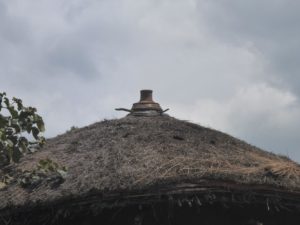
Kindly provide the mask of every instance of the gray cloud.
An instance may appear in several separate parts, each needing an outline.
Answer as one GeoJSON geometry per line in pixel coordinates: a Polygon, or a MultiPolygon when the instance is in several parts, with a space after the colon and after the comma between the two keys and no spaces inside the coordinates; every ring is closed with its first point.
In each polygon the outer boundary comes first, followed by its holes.
{"type": "Polygon", "coordinates": [[[300,2],[289,0],[284,0],[268,1],[270,0],[244,2],[236,0],[228,2],[220,0],[214,1],[199,2],[198,8],[205,16],[201,17],[207,22],[209,30],[214,33],[221,41],[225,41],[230,44],[234,44],[242,46],[249,44],[253,45],[266,59],[269,63],[265,66],[269,69],[265,77],[276,84],[286,85],[292,89],[300,97],[300,70],[298,64],[300,53],[300,45],[299,38],[300,28],[298,25],[300,17],[299,12],[300,6],[300,2]]]}
{"type": "Polygon", "coordinates": [[[119,117],[123,115],[113,111],[115,107],[130,107],[132,103],[138,100],[138,90],[145,88],[155,89],[155,97],[163,107],[171,107],[171,115],[196,122],[222,130],[266,149],[290,156],[294,159],[300,161],[299,145],[300,105],[299,79],[297,61],[299,57],[299,29],[297,25],[299,4],[293,1],[253,1],[247,3],[238,1],[205,0],[171,1],[135,1],[129,0],[115,1],[77,0],[72,2],[65,0],[27,1],[13,0],[0,2],[0,81],[0,90],[5,90],[11,95],[22,97],[26,103],[37,107],[46,120],[47,136],[53,136],[66,130],[73,125],[83,126],[104,118],[119,117]]]}

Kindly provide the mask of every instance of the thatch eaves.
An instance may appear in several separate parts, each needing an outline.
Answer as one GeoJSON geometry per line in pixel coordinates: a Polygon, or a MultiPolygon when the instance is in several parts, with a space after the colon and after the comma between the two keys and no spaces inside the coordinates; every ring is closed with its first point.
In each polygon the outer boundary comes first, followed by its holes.
{"type": "Polygon", "coordinates": [[[80,129],[74,129],[49,140],[42,150],[31,155],[27,155],[20,163],[12,168],[13,174],[21,174],[22,170],[32,170],[41,159],[49,158],[61,165],[66,166],[68,170],[66,179],[57,185],[53,185],[51,179],[46,179],[37,186],[29,188],[22,187],[17,183],[12,184],[0,191],[0,208],[2,212],[11,209],[22,210],[32,206],[63,204],[69,202],[77,207],[79,203],[95,202],[106,204],[125,204],[130,200],[134,202],[158,200],[163,193],[170,194],[216,193],[213,195],[218,197],[218,193],[240,193],[249,192],[256,193],[256,198],[250,198],[259,201],[265,201],[264,196],[268,198],[275,198],[282,197],[286,203],[290,200],[300,208],[300,165],[285,157],[280,156],[262,150],[221,132],[167,116],[134,116],[130,115],[120,119],[102,121],[80,129]]]}

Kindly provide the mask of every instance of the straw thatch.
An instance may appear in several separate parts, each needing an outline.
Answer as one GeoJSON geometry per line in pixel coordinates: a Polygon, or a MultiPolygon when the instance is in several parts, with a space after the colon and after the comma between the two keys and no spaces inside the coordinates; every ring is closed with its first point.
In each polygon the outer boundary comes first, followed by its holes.
{"type": "Polygon", "coordinates": [[[107,195],[112,199],[115,193],[122,193],[123,197],[127,193],[146,193],[153,189],[163,192],[158,187],[163,187],[174,193],[177,190],[196,190],[201,191],[200,187],[237,190],[241,191],[250,187],[262,191],[269,190],[274,193],[293,194],[299,199],[300,187],[300,165],[287,158],[266,152],[221,132],[167,116],[143,117],[128,116],[121,119],[107,120],[79,129],[74,129],[49,140],[42,150],[31,155],[27,155],[19,164],[9,169],[12,175],[18,177],[24,170],[31,171],[39,160],[49,158],[61,165],[66,166],[68,170],[66,179],[55,186],[52,179],[46,179],[35,187],[25,188],[15,182],[0,191],[0,209],[16,208],[21,209],[30,206],[48,204],[65,200],[94,198],[100,199],[107,195]]]}

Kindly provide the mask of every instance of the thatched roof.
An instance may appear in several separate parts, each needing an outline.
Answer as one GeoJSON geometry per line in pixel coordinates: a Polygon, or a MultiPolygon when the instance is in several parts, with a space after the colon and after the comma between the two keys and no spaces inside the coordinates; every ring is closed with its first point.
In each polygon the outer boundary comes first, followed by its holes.
{"type": "Polygon", "coordinates": [[[154,195],[167,190],[173,193],[177,190],[202,191],[201,187],[206,187],[212,190],[256,190],[262,193],[279,193],[289,196],[300,203],[300,165],[286,158],[262,150],[221,132],[167,116],[129,116],[119,119],[101,121],[81,129],[74,129],[49,140],[42,150],[31,155],[27,155],[20,163],[12,168],[13,174],[19,174],[15,171],[32,170],[40,159],[49,158],[61,165],[66,166],[68,170],[66,180],[58,185],[52,185],[49,179],[32,188],[25,188],[15,183],[0,191],[0,209],[29,207],[28,205],[42,205],[71,200],[84,199],[91,196],[99,202],[105,196],[115,200],[127,194],[134,193],[145,194],[150,192],[154,195]]]}

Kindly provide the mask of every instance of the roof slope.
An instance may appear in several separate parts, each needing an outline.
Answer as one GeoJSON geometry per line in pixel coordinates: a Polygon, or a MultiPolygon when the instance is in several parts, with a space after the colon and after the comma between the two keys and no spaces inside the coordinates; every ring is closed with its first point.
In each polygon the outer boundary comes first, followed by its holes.
{"type": "Polygon", "coordinates": [[[130,190],[144,190],[153,185],[161,185],[171,183],[179,184],[187,181],[195,183],[205,180],[216,180],[224,182],[233,182],[237,184],[248,184],[261,185],[289,191],[300,191],[300,165],[286,158],[263,151],[244,142],[223,133],[194,124],[167,116],[145,117],[128,116],[120,119],[102,121],[86,127],[72,130],[64,134],[48,140],[44,148],[40,151],[34,154],[26,156],[13,170],[31,170],[40,159],[49,158],[68,168],[68,174],[65,181],[57,187],[50,187],[46,181],[32,190],[25,189],[16,184],[12,184],[7,188],[0,191],[0,209],[9,206],[21,206],[28,203],[49,202],[68,196],[83,196],[91,191],[106,192],[114,192],[130,190]]]}

